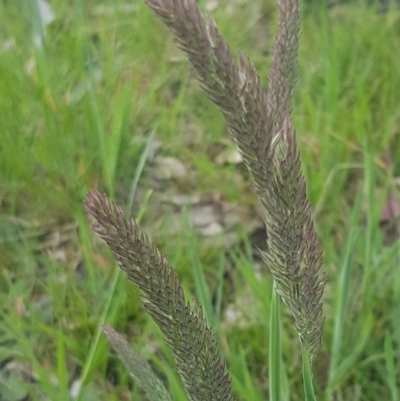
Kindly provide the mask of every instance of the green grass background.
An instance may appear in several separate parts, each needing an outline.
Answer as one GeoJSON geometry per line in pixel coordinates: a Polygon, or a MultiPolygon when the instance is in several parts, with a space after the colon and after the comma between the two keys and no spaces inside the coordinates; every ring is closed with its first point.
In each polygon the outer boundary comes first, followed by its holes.
{"type": "MultiPolygon", "coordinates": [[[[233,165],[216,166],[211,157],[215,148],[228,145],[222,117],[202,93],[184,56],[175,49],[171,36],[141,1],[58,1],[50,2],[57,18],[46,29],[42,47],[33,47],[32,35],[41,33],[36,11],[25,1],[1,1],[0,6],[0,383],[0,400],[71,400],[71,385],[79,380],[82,385],[77,400],[139,400],[143,398],[98,331],[99,323],[106,322],[127,335],[136,348],[150,359],[162,377],[167,378],[176,401],[185,399],[175,375],[172,358],[155,326],[139,308],[136,289],[117,272],[110,254],[91,232],[83,204],[87,190],[94,185],[118,201],[122,207],[149,222],[160,218],[149,200],[147,163],[139,181],[142,195],[132,203],[132,196],[151,135],[161,142],[161,154],[181,159],[196,179],[176,183],[176,192],[199,192],[204,198],[217,191],[222,200],[250,206],[255,204],[246,173],[244,182],[235,180],[240,167],[233,165]]],[[[299,61],[300,72],[295,94],[293,119],[318,232],[324,253],[324,267],[328,281],[324,297],[325,320],[322,351],[314,363],[314,378],[318,400],[398,400],[400,356],[400,251],[398,238],[388,246],[378,220],[388,191],[396,192],[396,180],[400,175],[400,11],[394,8],[385,13],[376,13],[376,4],[368,7],[361,1],[328,8],[315,1],[304,5],[299,61]]],[[[231,279],[238,294],[248,285],[252,299],[248,324],[225,328],[221,307],[214,309],[201,280],[205,279],[212,293],[221,294],[221,306],[230,284],[220,280],[228,263],[226,251],[220,245],[205,249],[200,238],[189,228],[171,238],[168,234],[168,214],[157,242],[178,273],[188,295],[202,298],[221,340],[221,347],[232,375],[234,392],[242,400],[268,400],[268,338],[271,280],[266,273],[258,280],[253,270],[248,233],[237,227],[247,247],[230,249],[231,279]]],[[[242,50],[253,60],[264,83],[267,75],[277,18],[276,2],[269,0],[220,1],[212,14],[233,51],[242,50]]],[[[285,394],[283,399],[302,400],[301,351],[287,311],[283,309],[282,326],[285,394]]]]}

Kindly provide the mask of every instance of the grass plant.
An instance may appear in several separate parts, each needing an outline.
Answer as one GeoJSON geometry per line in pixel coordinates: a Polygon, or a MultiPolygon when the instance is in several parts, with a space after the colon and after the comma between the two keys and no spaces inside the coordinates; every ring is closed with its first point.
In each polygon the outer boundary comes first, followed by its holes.
{"type": "MultiPolygon", "coordinates": [[[[195,83],[192,70],[165,29],[142,2],[103,4],[89,0],[68,6],[62,2],[49,1],[56,19],[44,27],[24,1],[1,2],[0,91],[0,244],[0,297],[1,307],[0,350],[0,400],[136,400],[145,397],[116,359],[102,336],[94,343],[100,322],[108,323],[125,335],[167,385],[173,400],[186,400],[173,366],[172,355],[155,326],[141,310],[137,302],[138,292],[123,279],[114,280],[116,272],[112,257],[90,232],[83,203],[87,189],[95,185],[123,206],[128,215],[140,216],[147,231],[160,219],[150,194],[152,162],[146,163],[139,182],[135,173],[143,163],[151,134],[162,144],[162,154],[180,158],[195,177],[195,188],[184,179],[173,184],[177,193],[195,191],[206,197],[217,189],[220,200],[253,206],[258,201],[249,189],[250,178],[234,164],[215,165],[211,150],[227,146],[224,120],[195,83]],[[34,47],[32,36],[43,28],[42,47],[34,47]],[[104,315],[112,290],[115,294],[111,313],[104,315]],[[133,194],[136,183],[144,191],[133,194]]],[[[299,55],[299,80],[294,92],[292,124],[296,129],[305,180],[323,255],[327,284],[323,300],[325,320],[321,352],[313,360],[315,396],[322,400],[397,400],[399,389],[400,293],[398,236],[388,245],[379,219],[389,191],[398,199],[400,102],[399,80],[399,12],[394,6],[385,13],[376,13],[378,3],[357,1],[326,8],[319,2],[309,2],[303,10],[299,55]]],[[[189,227],[171,237],[165,222],[155,240],[175,269],[187,298],[201,298],[218,287],[220,310],[209,312],[219,338],[218,342],[232,379],[232,393],[239,399],[263,400],[267,399],[304,400],[301,355],[289,312],[282,304],[280,315],[270,314],[276,307],[269,273],[256,273],[248,233],[238,230],[246,246],[226,250],[220,244],[203,249],[203,239],[189,227]],[[274,316],[280,316],[281,366],[272,372],[280,357],[269,351],[277,337],[268,338],[274,316]],[[236,299],[243,303],[248,298],[252,307],[242,305],[244,320],[228,325],[226,310],[236,299]]],[[[235,56],[239,47],[254,63],[263,84],[267,86],[266,73],[271,67],[271,51],[276,30],[277,12],[275,0],[247,2],[219,2],[214,10],[204,1],[200,7],[213,16],[235,56]]],[[[162,185],[153,193],[165,191],[162,185]]]]}

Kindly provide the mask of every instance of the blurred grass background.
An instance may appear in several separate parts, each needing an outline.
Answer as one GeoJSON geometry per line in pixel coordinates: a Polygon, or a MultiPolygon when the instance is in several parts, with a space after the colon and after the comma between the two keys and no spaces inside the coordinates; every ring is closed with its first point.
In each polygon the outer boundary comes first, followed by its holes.
{"type": "MultiPolygon", "coordinates": [[[[268,274],[254,270],[252,233],[239,220],[233,229],[242,241],[227,248],[220,240],[210,244],[188,224],[170,234],[177,213],[164,213],[152,199],[158,194],[196,194],[215,203],[244,205],[258,218],[248,176],[241,165],[215,162],[215,155],[222,149],[232,150],[221,115],[201,91],[183,55],[174,46],[172,38],[141,1],[49,1],[52,14],[47,24],[35,1],[0,1],[0,400],[138,400],[143,398],[97,331],[99,322],[106,322],[127,335],[136,348],[150,359],[163,378],[168,378],[175,400],[185,400],[175,375],[171,356],[157,330],[138,306],[136,289],[118,274],[108,250],[93,236],[84,208],[85,193],[92,185],[100,188],[143,222],[177,271],[188,295],[202,298],[212,315],[239,399],[256,401],[268,399],[267,349],[271,284],[268,274]],[[155,141],[160,155],[181,161],[188,172],[167,182],[154,179],[152,166],[158,161],[149,153],[155,141]],[[226,312],[230,303],[241,309],[245,319],[229,323],[226,312]],[[208,282],[209,300],[202,281],[208,282]]],[[[398,221],[400,162],[400,13],[396,2],[355,1],[332,4],[309,0],[303,5],[299,82],[296,88],[293,117],[316,224],[324,253],[324,266],[328,281],[324,299],[325,325],[323,349],[314,364],[316,392],[320,400],[398,400],[400,356],[400,257],[398,221]],[[389,209],[394,212],[384,219],[382,211],[389,209]]],[[[210,12],[235,54],[239,48],[254,62],[265,84],[277,20],[275,0],[200,1],[200,6],[210,12]]],[[[301,400],[301,355],[289,316],[285,311],[283,343],[288,400],[301,400]]],[[[180,218],[184,221],[190,213],[190,204],[180,218]]]]}

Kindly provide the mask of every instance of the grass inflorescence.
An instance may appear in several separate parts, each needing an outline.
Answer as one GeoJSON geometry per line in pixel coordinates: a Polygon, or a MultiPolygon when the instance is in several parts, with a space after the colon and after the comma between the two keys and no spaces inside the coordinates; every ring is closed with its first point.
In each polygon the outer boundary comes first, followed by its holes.
{"type": "MultiPolygon", "coordinates": [[[[274,1],[222,2],[214,5],[199,1],[200,8],[212,16],[232,52],[232,60],[246,71],[256,71],[269,99],[260,101],[278,122],[269,146],[275,146],[271,164],[264,167],[269,175],[286,160],[289,150],[306,177],[295,176],[291,184],[300,195],[295,202],[305,202],[305,182],[310,203],[283,216],[263,213],[278,202],[273,192],[287,183],[287,173],[277,178],[273,188],[258,182],[253,158],[243,158],[256,180],[253,193],[251,177],[234,163],[215,163],[219,149],[235,150],[226,138],[224,117],[234,116],[226,127],[239,146],[249,146],[234,128],[234,123],[251,121],[233,107],[257,105],[259,93],[253,90],[245,103],[236,103],[233,93],[227,97],[232,103],[221,116],[195,81],[196,75],[165,29],[143,2],[114,2],[111,6],[79,1],[72,7],[50,1],[55,18],[45,26],[37,11],[18,1],[0,3],[0,17],[3,41],[0,50],[0,87],[1,261],[0,400],[141,399],[143,393],[111,353],[99,324],[108,324],[124,334],[151,366],[139,365],[156,373],[167,388],[157,393],[180,401],[186,399],[173,365],[173,355],[163,341],[161,333],[141,310],[137,291],[115,270],[113,259],[91,233],[83,205],[87,189],[95,186],[122,205],[127,216],[133,214],[173,266],[185,298],[209,299],[204,308],[205,319],[216,331],[215,343],[230,374],[232,394],[239,399],[264,400],[273,394],[283,400],[303,400],[300,339],[313,356],[314,387],[317,399],[369,400],[398,399],[398,302],[400,296],[398,235],[394,226],[398,199],[400,102],[398,66],[400,16],[395,6],[381,14],[375,5],[353,2],[326,7],[309,1],[301,11],[301,27],[298,81],[290,104],[290,95],[296,78],[295,63],[267,78],[267,71],[277,71],[272,58],[278,12],[274,1]],[[277,308],[272,278],[267,271],[255,269],[262,254],[254,252],[246,218],[235,220],[234,230],[243,241],[227,247],[220,239],[209,242],[190,224],[184,223],[185,231],[170,231],[178,218],[175,208],[158,201],[157,193],[172,199],[171,193],[200,196],[201,202],[212,200],[213,205],[248,205],[253,216],[257,201],[255,195],[268,195],[259,219],[270,225],[270,244],[283,235],[280,230],[287,223],[294,240],[309,234],[311,210],[323,257],[310,261],[309,255],[319,255],[315,236],[310,243],[292,251],[289,275],[299,280],[278,282],[282,270],[271,271],[286,305],[277,308]],[[181,160],[188,172],[167,182],[154,179],[153,168],[160,162],[153,153],[181,160]],[[320,279],[314,288],[304,265],[294,263],[301,253],[320,279]],[[322,261],[327,281],[321,313],[320,300],[323,279],[318,273],[322,261]],[[290,226],[292,213],[300,213],[304,226],[290,226]],[[290,91],[271,91],[273,81],[290,86],[290,91]],[[381,218],[389,203],[393,207],[393,220],[381,218]],[[269,341],[268,334],[277,324],[283,329],[269,341]],[[295,127],[299,152],[289,143],[295,127]],[[238,52],[239,48],[254,64],[254,69],[238,52]],[[282,350],[272,354],[271,347],[279,342],[282,350]],[[273,367],[280,366],[279,375],[273,375],[273,367]],[[322,343],[320,327],[325,315],[322,343]]],[[[267,267],[278,260],[283,267],[288,266],[280,251],[272,258],[271,246],[264,250],[267,267]]],[[[103,326],[117,353],[126,345],[122,337],[103,326]]],[[[209,91],[204,80],[200,84],[218,106],[226,100],[209,91]]],[[[191,219],[190,201],[181,219],[191,219]]],[[[189,305],[197,315],[202,314],[193,302],[189,305]]],[[[289,14],[289,21],[298,21],[298,16],[289,14]]],[[[255,149],[265,154],[268,146],[255,149]]],[[[278,242],[278,250],[289,244],[278,242]]]]}

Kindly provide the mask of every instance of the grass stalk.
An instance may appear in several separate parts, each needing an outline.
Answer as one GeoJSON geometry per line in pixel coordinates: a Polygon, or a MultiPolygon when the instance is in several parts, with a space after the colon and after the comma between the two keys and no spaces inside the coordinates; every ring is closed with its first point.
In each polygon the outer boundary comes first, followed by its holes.
{"type": "Polygon", "coordinates": [[[281,340],[280,330],[281,332],[280,315],[280,298],[276,291],[272,291],[271,309],[270,316],[269,345],[268,359],[269,361],[269,383],[270,401],[281,401],[281,395],[282,379],[281,381],[282,365],[281,340]]]}
{"type": "Polygon", "coordinates": [[[302,346],[302,363],[303,381],[304,387],[305,401],[316,401],[314,390],[313,380],[312,367],[309,355],[307,350],[306,347],[302,346]]]}

